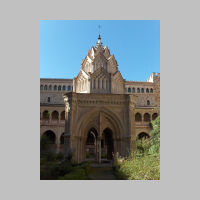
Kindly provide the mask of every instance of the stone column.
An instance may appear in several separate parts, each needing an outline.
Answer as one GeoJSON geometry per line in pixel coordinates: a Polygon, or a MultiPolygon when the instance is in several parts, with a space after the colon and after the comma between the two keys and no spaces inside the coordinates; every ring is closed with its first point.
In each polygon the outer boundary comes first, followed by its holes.
{"type": "Polygon", "coordinates": [[[64,146],[65,152],[64,150],[65,157],[69,156],[72,152],[71,151],[71,146],[70,139],[71,141],[70,134],[70,130],[71,114],[71,110],[70,106],[69,97],[64,95],[65,109],[65,126],[64,141],[64,146]]]}
{"type": "Polygon", "coordinates": [[[135,121],[134,116],[135,116],[134,112],[135,104],[135,97],[133,95],[129,95],[128,103],[129,117],[129,122],[128,120],[129,124],[129,149],[130,147],[129,151],[135,151],[136,144],[136,140],[135,125],[135,121]]]}
{"type": "Polygon", "coordinates": [[[98,158],[97,156],[98,160],[99,165],[101,162],[101,138],[99,137],[97,137],[97,152],[98,158]]]}

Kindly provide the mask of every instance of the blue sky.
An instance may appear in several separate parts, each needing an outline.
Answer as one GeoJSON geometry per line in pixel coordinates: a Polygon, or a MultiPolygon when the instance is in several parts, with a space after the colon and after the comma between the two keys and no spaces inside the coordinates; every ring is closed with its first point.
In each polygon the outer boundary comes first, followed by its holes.
{"type": "Polygon", "coordinates": [[[91,47],[96,45],[99,30],[98,25],[101,25],[101,36],[103,45],[108,47],[117,60],[119,69],[124,79],[135,81],[145,81],[152,72],[160,72],[160,20],[40,20],[40,78],[72,78],[79,73],[82,59],[84,59],[91,47]]]}

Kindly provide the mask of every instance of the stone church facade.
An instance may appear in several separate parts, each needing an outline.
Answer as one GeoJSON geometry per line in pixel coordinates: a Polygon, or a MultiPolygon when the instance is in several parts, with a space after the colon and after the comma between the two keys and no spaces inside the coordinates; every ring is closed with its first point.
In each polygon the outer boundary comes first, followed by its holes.
{"type": "Polygon", "coordinates": [[[50,138],[52,149],[57,152],[62,152],[66,154],[72,153],[74,161],[79,163],[88,159],[97,160],[100,164],[102,160],[111,160],[115,154],[122,156],[127,156],[130,152],[136,148],[136,138],[149,137],[149,133],[151,129],[150,122],[156,118],[160,113],[160,73],[152,73],[146,82],[126,81],[122,76],[118,68],[117,62],[114,56],[110,54],[108,47],[103,46],[100,35],[99,35],[97,44],[88,51],[88,54],[83,61],[82,59],[80,73],[73,79],[40,79],[40,136],[45,135],[50,138]]]}

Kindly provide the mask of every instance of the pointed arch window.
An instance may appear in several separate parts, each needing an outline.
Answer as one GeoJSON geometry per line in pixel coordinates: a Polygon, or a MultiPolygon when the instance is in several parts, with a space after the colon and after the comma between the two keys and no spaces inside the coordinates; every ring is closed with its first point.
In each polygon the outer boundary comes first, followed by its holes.
{"type": "Polygon", "coordinates": [[[62,90],[65,91],[66,90],[66,86],[64,85],[63,84],[62,90]]]}
{"type": "Polygon", "coordinates": [[[149,93],[149,89],[147,87],[146,89],[146,93],[149,93]]]}
{"type": "Polygon", "coordinates": [[[140,93],[140,88],[137,88],[137,93],[140,93]]]}
{"type": "Polygon", "coordinates": [[[144,93],[144,88],[141,88],[141,93],[144,93]]]}
{"type": "Polygon", "coordinates": [[[135,93],[135,88],[132,88],[132,92],[135,93]]]}
{"type": "Polygon", "coordinates": [[[131,93],[131,88],[128,88],[128,93],[131,93]]]}
{"type": "Polygon", "coordinates": [[[58,89],[58,91],[61,91],[61,86],[59,84],[58,89]]]}
{"type": "Polygon", "coordinates": [[[151,93],[153,93],[153,89],[151,87],[150,92],[151,93]]]}
{"type": "Polygon", "coordinates": [[[57,85],[54,85],[54,91],[58,90],[57,89],[57,85]]]}

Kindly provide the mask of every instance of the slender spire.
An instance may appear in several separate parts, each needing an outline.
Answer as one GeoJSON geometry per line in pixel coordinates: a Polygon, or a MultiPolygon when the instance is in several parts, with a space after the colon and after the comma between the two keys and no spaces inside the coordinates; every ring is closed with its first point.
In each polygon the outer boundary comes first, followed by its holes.
{"type": "Polygon", "coordinates": [[[101,42],[100,30],[101,26],[100,25],[98,26],[99,30],[98,43],[102,43],[101,42]]]}

